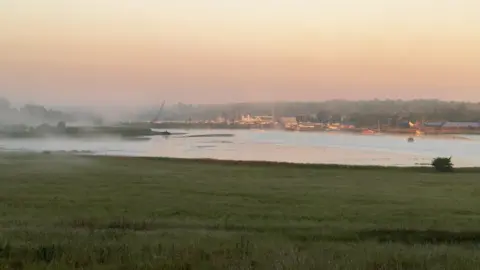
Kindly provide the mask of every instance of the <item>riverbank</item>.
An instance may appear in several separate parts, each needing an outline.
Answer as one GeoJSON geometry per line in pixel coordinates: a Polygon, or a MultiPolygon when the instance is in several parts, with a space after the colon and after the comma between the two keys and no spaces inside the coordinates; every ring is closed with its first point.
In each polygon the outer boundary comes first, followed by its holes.
{"type": "MultiPolygon", "coordinates": [[[[167,129],[200,130],[204,129],[208,130],[215,129],[222,130],[226,129],[235,130],[250,130],[254,129],[271,130],[279,130],[303,132],[326,132],[361,133],[367,130],[369,130],[383,134],[400,135],[410,136],[416,134],[418,130],[417,128],[403,128],[381,127],[379,131],[377,127],[340,128],[332,130],[320,125],[314,126],[293,126],[287,127],[279,123],[273,124],[250,124],[226,123],[182,122],[160,122],[156,123],[142,122],[126,122],[121,124],[127,127],[159,129],[163,130],[167,129]]],[[[480,135],[480,130],[476,129],[461,128],[457,129],[448,129],[422,128],[422,133],[431,136],[480,135]]]]}
{"type": "Polygon", "coordinates": [[[476,215],[480,210],[476,190],[480,190],[477,172],[465,170],[452,174],[435,173],[431,168],[389,168],[330,165],[311,165],[154,158],[96,157],[51,154],[3,153],[0,157],[0,206],[4,216],[0,221],[3,243],[0,258],[2,265],[15,269],[43,269],[48,266],[58,269],[86,268],[103,269],[225,269],[233,267],[245,269],[475,269],[480,261],[477,248],[480,237],[476,215]]]}
{"type": "Polygon", "coordinates": [[[56,126],[54,126],[45,124],[35,127],[23,125],[5,126],[0,128],[0,139],[24,139],[47,138],[51,137],[62,138],[102,138],[106,137],[115,138],[125,138],[129,139],[142,138],[146,136],[158,136],[183,135],[187,133],[173,134],[167,131],[154,131],[149,128],[122,126],[78,126],[67,127],[64,123],[60,123],[56,126]]]}

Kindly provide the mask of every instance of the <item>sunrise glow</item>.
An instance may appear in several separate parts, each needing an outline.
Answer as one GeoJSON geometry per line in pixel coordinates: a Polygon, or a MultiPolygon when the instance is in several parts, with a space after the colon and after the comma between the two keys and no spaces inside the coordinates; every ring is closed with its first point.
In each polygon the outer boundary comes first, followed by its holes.
{"type": "Polygon", "coordinates": [[[18,99],[34,98],[42,102],[111,102],[115,103],[136,102],[141,103],[148,102],[152,97],[184,102],[203,103],[268,100],[320,100],[336,98],[358,99],[381,98],[435,98],[480,101],[480,0],[413,0],[395,1],[373,0],[341,0],[337,1],[309,0],[245,0],[241,1],[211,0],[158,1],[150,0],[88,0],[80,1],[48,0],[0,0],[0,93],[18,99]]]}

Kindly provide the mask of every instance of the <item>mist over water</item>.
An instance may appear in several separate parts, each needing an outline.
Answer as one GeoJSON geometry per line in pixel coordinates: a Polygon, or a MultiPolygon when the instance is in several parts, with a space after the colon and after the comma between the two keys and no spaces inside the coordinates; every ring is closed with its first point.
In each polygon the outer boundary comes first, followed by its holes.
{"type": "MultiPolygon", "coordinates": [[[[414,143],[407,143],[405,136],[376,135],[372,136],[332,133],[269,131],[256,131],[246,130],[234,131],[228,130],[223,133],[233,133],[235,137],[211,137],[187,138],[179,136],[162,137],[157,135],[148,141],[128,141],[117,139],[60,139],[56,138],[46,139],[0,139],[0,146],[3,150],[26,151],[90,151],[95,155],[113,155],[136,156],[189,158],[204,158],[238,160],[261,160],[300,163],[318,163],[364,165],[383,165],[406,166],[424,165],[429,164],[434,157],[443,156],[451,156],[456,167],[480,166],[480,139],[475,136],[470,136],[469,140],[458,140],[430,137],[418,137],[414,143]]],[[[191,134],[215,134],[219,131],[197,130],[171,130],[171,132],[187,132],[191,134]]]]}
{"type": "Polygon", "coordinates": [[[103,109],[91,107],[72,107],[68,106],[52,107],[28,104],[18,106],[5,99],[0,100],[0,128],[22,132],[29,128],[39,129],[40,138],[16,138],[12,135],[0,137],[0,150],[11,151],[87,151],[97,155],[110,155],[221,159],[236,160],[253,160],[310,163],[320,163],[409,166],[429,164],[434,157],[452,157],[456,167],[469,166],[480,166],[480,140],[478,136],[460,135],[467,140],[460,140],[435,136],[419,136],[414,143],[406,143],[407,135],[356,135],[340,132],[290,132],[274,130],[259,131],[251,130],[167,130],[173,133],[185,131],[188,135],[205,134],[232,133],[234,137],[208,137],[154,136],[146,140],[126,140],[119,137],[105,137],[101,133],[85,140],[75,136],[51,137],[41,132],[43,125],[48,124],[53,131],[64,121],[68,127],[79,127],[84,130],[122,126],[120,122],[139,121],[146,123],[158,115],[165,121],[176,121],[185,122],[187,118],[202,121],[214,119],[221,115],[231,118],[247,113],[255,115],[270,115],[274,106],[276,116],[295,116],[316,112],[318,117],[329,115],[341,119],[343,115],[349,115],[366,126],[371,126],[381,119],[400,117],[397,112],[406,111],[413,119],[425,115],[432,119],[446,119],[453,118],[463,122],[480,117],[480,104],[472,103],[456,103],[433,100],[403,101],[328,101],[321,103],[264,103],[241,104],[195,105],[179,103],[165,106],[138,107],[107,106],[103,109]]]}

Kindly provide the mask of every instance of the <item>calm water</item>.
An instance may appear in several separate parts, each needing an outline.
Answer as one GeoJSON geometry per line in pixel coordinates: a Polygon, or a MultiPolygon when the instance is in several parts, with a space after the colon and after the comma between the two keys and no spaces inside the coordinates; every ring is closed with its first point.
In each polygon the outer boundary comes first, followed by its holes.
{"type": "Polygon", "coordinates": [[[423,163],[430,163],[431,159],[438,156],[452,156],[456,167],[475,166],[480,166],[480,137],[470,136],[468,140],[461,140],[445,139],[427,137],[417,138],[414,143],[406,143],[406,136],[372,135],[374,136],[333,133],[287,132],[281,131],[224,131],[192,130],[184,132],[191,134],[233,133],[235,137],[199,138],[155,137],[149,141],[90,140],[52,139],[10,140],[0,140],[0,147],[5,150],[30,150],[37,151],[78,150],[91,151],[99,155],[157,156],[195,158],[205,158],[247,160],[261,160],[312,163],[324,163],[378,165],[413,166],[423,163]]]}

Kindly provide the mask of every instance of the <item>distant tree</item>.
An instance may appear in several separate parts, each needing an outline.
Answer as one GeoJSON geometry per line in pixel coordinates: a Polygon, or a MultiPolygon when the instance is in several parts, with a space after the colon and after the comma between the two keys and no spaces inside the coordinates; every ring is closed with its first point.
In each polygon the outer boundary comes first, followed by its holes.
{"type": "Polygon", "coordinates": [[[340,121],[341,116],[347,116],[351,119],[347,122],[354,122],[358,125],[376,125],[378,121],[385,124],[390,123],[390,126],[396,126],[397,122],[404,120],[417,121],[417,120],[434,121],[475,121],[480,119],[480,103],[472,103],[448,102],[436,100],[412,100],[408,101],[396,100],[380,100],[360,101],[332,100],[331,101],[315,102],[286,102],[264,103],[244,103],[209,105],[200,105],[194,106],[182,104],[178,104],[172,107],[170,111],[166,110],[165,113],[171,120],[187,120],[189,116],[194,116],[195,120],[202,120],[213,119],[217,117],[223,112],[227,112],[232,115],[242,115],[248,113],[255,115],[270,115],[274,106],[276,117],[293,117],[301,115],[310,115],[315,114],[320,121],[330,119],[334,121],[340,121]]]}
{"type": "Polygon", "coordinates": [[[0,110],[6,110],[10,109],[11,105],[11,104],[8,100],[4,98],[0,98],[0,110]]]}
{"type": "Polygon", "coordinates": [[[446,158],[444,157],[438,157],[433,160],[431,165],[438,171],[441,172],[452,172],[453,170],[453,164],[451,160],[451,157],[446,158]]]}
{"type": "Polygon", "coordinates": [[[328,121],[329,117],[329,115],[330,115],[328,111],[325,110],[321,110],[317,112],[316,116],[318,120],[318,121],[323,122],[328,121]]]}
{"type": "Polygon", "coordinates": [[[64,121],[60,121],[59,123],[58,121],[57,128],[57,129],[61,130],[65,130],[66,128],[66,123],[64,121]]]}

